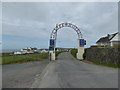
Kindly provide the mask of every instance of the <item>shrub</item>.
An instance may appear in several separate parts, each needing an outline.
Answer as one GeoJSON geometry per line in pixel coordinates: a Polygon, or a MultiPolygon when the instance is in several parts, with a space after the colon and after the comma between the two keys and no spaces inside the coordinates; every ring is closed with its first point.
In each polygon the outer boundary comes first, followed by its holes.
{"type": "Polygon", "coordinates": [[[76,59],[77,49],[72,49],[71,52],[71,53],[76,59]]]}

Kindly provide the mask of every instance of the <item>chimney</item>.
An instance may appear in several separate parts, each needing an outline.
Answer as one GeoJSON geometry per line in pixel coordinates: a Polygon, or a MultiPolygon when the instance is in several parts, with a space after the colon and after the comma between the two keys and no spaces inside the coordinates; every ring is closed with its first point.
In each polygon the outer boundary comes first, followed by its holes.
{"type": "Polygon", "coordinates": [[[109,33],[107,36],[110,40],[111,36],[109,33]]]}

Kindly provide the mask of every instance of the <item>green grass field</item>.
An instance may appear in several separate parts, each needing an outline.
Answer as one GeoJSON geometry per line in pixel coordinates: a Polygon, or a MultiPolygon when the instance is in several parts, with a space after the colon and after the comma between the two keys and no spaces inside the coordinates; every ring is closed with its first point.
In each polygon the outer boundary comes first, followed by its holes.
{"type": "MultiPolygon", "coordinates": [[[[2,56],[0,56],[1,57],[3,58],[1,60],[2,60],[2,63],[0,64],[5,65],[5,64],[23,63],[23,62],[31,62],[31,61],[41,61],[45,59],[48,59],[48,53],[34,53],[34,54],[25,54],[25,55],[10,55],[10,53],[3,53],[2,56]]],[[[1,61],[0,61],[1,62],[1,61]]]]}

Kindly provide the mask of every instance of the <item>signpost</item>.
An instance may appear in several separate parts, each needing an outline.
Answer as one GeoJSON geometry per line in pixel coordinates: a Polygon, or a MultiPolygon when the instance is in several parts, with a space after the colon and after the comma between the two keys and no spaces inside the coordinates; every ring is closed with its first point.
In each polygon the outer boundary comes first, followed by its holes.
{"type": "Polygon", "coordinates": [[[50,44],[49,48],[50,52],[52,50],[54,50],[55,44],[55,40],[54,39],[50,39],[50,44]]]}
{"type": "Polygon", "coordinates": [[[84,39],[79,39],[79,44],[81,47],[84,46],[84,39]]]}
{"type": "Polygon", "coordinates": [[[55,40],[54,39],[50,39],[50,45],[51,47],[55,45],[55,40]]]}

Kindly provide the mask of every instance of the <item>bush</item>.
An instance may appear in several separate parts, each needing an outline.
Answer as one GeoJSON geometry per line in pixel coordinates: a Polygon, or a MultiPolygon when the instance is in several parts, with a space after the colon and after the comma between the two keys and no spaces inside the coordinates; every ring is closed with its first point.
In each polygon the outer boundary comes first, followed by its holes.
{"type": "Polygon", "coordinates": [[[64,51],[56,51],[55,54],[56,57],[61,53],[64,51]]]}
{"type": "Polygon", "coordinates": [[[77,49],[72,49],[71,52],[71,53],[76,59],[77,49]]]}

